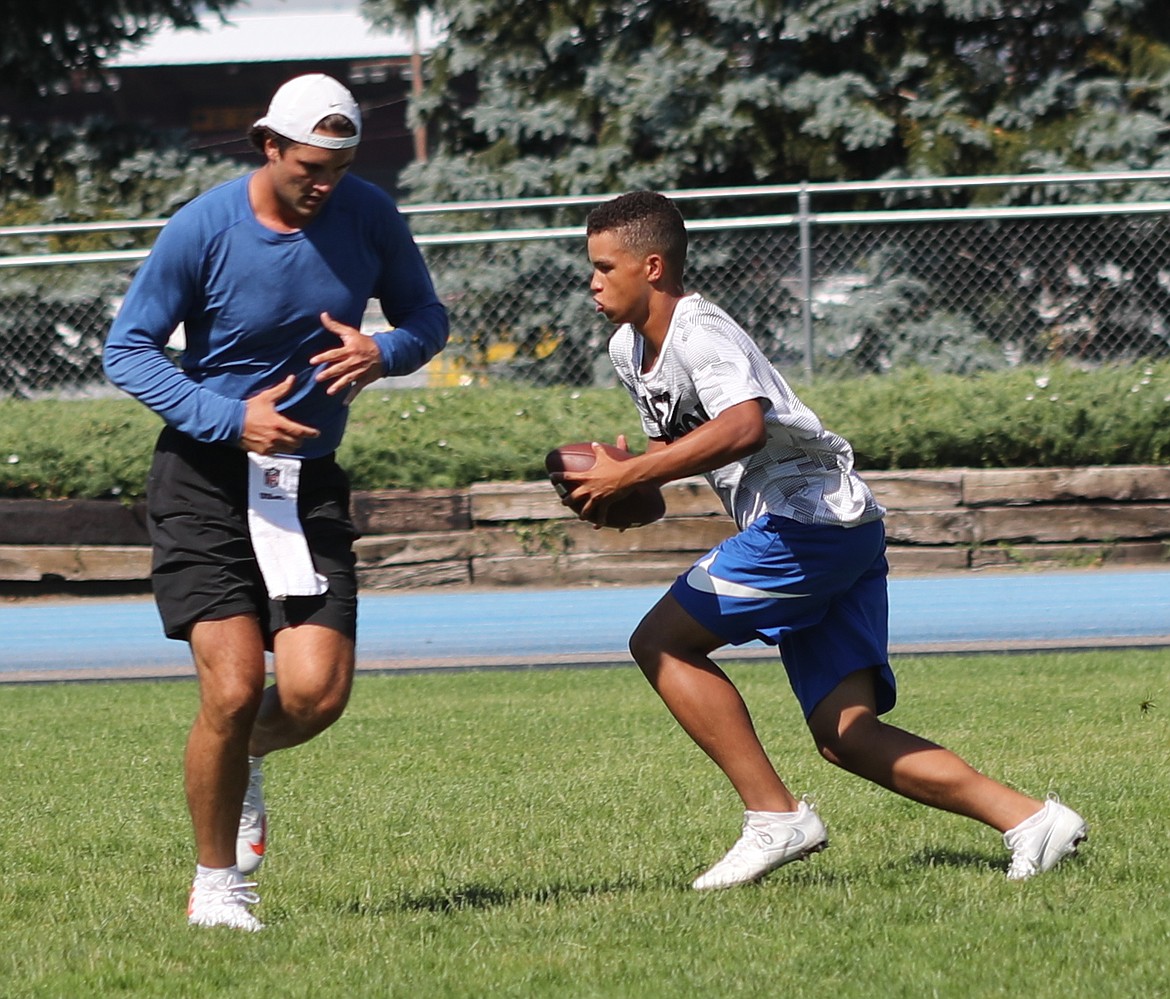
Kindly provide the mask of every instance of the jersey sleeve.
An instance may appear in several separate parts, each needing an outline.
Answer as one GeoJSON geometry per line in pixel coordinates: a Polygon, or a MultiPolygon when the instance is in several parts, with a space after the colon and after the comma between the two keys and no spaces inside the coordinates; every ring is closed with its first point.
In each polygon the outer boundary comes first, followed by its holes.
{"type": "Polygon", "coordinates": [[[190,312],[200,293],[203,253],[197,227],[178,214],[163,229],[147,259],[137,273],[111,327],[103,351],[103,367],[112,383],[143,403],[175,428],[202,442],[237,441],[243,430],[245,402],[227,398],[199,385],[173,362],[164,349],[171,335],[190,312]]]}
{"type": "Polygon", "coordinates": [[[678,347],[681,362],[689,373],[704,410],[711,419],[733,406],[754,399],[770,400],[769,390],[756,375],[750,358],[734,339],[716,327],[709,326],[691,331],[680,339],[678,347]]]}
{"type": "Polygon", "coordinates": [[[438,297],[429,270],[404,218],[387,197],[381,235],[383,239],[383,267],[375,294],[392,329],[374,335],[381,354],[386,375],[405,375],[418,370],[446,345],[449,334],[449,320],[447,310],[438,297]]]}

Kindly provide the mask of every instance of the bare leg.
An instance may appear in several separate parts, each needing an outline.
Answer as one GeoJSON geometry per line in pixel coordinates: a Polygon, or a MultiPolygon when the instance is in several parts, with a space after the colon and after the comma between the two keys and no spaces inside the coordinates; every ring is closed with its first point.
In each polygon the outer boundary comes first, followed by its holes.
{"type": "Polygon", "coordinates": [[[264,647],[258,623],[252,615],[237,615],[225,619],[197,622],[188,634],[200,685],[200,708],[188,738],[185,757],[185,788],[195,837],[198,863],[208,867],[225,868],[236,864],[236,836],[248,774],[248,741],[260,706],[265,674],[264,647]]]}
{"type": "Polygon", "coordinates": [[[195,835],[198,862],[208,867],[225,868],[236,864],[236,839],[248,773],[248,755],[260,755],[304,742],[338,719],[348,700],[354,668],[354,642],[331,629],[307,624],[283,629],[274,638],[277,684],[265,690],[265,649],[258,622],[251,614],[195,623],[189,636],[200,683],[200,709],[189,736],[185,762],[187,800],[195,835]]]}
{"type": "Polygon", "coordinates": [[[645,617],[630,639],[631,654],[679,724],[728,777],[747,810],[781,812],[795,811],[799,803],[782,782],[761,745],[746,706],[734,684],[708,656],[724,642],[699,624],[667,593],[645,617]]]}
{"type": "Polygon", "coordinates": [[[331,628],[308,624],[281,629],[274,637],[274,669],[277,682],[265,691],[251,736],[249,752],[257,756],[303,743],[327,728],[341,716],[350,696],[355,663],[354,642],[331,628]]]}
{"type": "Polygon", "coordinates": [[[837,688],[814,709],[808,723],[820,752],[830,762],[890,790],[918,802],[981,821],[1003,833],[1037,812],[1044,804],[980,774],[952,752],[910,733],[880,721],[875,710],[873,671],[865,670],[847,676],[837,688]]]}

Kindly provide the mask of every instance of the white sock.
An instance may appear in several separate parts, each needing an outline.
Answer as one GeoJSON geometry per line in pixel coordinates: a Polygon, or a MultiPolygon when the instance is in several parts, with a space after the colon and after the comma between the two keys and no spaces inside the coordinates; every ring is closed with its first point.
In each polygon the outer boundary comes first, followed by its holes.
{"type": "Polygon", "coordinates": [[[765,820],[788,820],[795,819],[800,814],[798,810],[786,812],[758,811],[747,810],[745,814],[749,817],[758,817],[765,820]]]}
{"type": "Polygon", "coordinates": [[[1033,827],[1039,824],[1047,813],[1049,802],[1046,801],[1039,811],[1036,812],[1008,831],[1008,833],[1013,833],[1033,827]]]}
{"type": "Polygon", "coordinates": [[[224,868],[211,868],[197,863],[195,880],[205,882],[226,880],[230,883],[238,883],[244,880],[236,865],[224,868]]]}

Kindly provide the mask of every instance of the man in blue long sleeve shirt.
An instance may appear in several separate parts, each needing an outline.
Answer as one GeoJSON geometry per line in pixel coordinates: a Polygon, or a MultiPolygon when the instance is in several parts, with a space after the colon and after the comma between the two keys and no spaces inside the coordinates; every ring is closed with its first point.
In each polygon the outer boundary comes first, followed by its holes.
{"type": "Polygon", "coordinates": [[[379,377],[415,372],[447,343],[448,320],[421,255],[390,196],[348,173],[360,138],[360,111],[348,90],[326,75],[296,77],[280,88],[250,136],[266,160],[258,170],[198,197],[169,220],[132,285],[107,339],[104,360],[109,379],[164,418],[148,482],[155,594],[167,636],[189,642],[200,685],[200,707],[186,749],[185,778],[198,862],[188,909],[191,924],[257,930],[255,883],[246,880],[263,859],[267,826],[259,762],[267,753],[307,741],[340,717],[349,696],[354,668],[357,590],[347,479],[334,460],[354,394],[379,377]],[[392,329],[367,336],[358,329],[369,298],[378,298],[392,329]],[[177,367],[165,348],[180,323],[186,342],[177,367]],[[273,651],[276,683],[265,690],[265,650],[273,651]]]}

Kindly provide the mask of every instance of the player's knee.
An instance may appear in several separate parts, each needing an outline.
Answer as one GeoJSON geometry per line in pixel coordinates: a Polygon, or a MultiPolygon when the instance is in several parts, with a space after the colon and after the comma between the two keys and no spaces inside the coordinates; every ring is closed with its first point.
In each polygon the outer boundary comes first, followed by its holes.
{"type": "Polygon", "coordinates": [[[321,729],[328,727],[341,718],[347,706],[349,697],[349,686],[342,689],[332,691],[322,699],[317,706],[316,717],[321,729]]]}
{"type": "Polygon", "coordinates": [[[201,690],[201,713],[205,721],[224,733],[249,731],[260,709],[263,692],[262,683],[254,683],[244,678],[232,678],[224,682],[210,683],[204,680],[201,690]]]}
{"type": "Polygon", "coordinates": [[[838,746],[827,741],[816,740],[816,745],[819,753],[825,760],[834,765],[847,770],[850,769],[845,760],[838,750],[838,746]]]}
{"type": "Polygon", "coordinates": [[[631,656],[639,666],[648,676],[657,671],[658,664],[662,654],[662,646],[653,630],[643,621],[635,630],[630,637],[628,645],[631,656]]]}
{"type": "Polygon", "coordinates": [[[839,753],[840,744],[835,731],[824,731],[813,727],[811,731],[817,751],[827,761],[837,766],[842,766],[842,759],[839,753]]]}
{"type": "Polygon", "coordinates": [[[829,725],[812,728],[812,734],[818,751],[823,758],[834,765],[851,772],[856,772],[862,765],[867,755],[871,750],[872,744],[867,734],[867,724],[863,721],[854,721],[847,726],[829,725]]]}
{"type": "Polygon", "coordinates": [[[281,705],[285,714],[300,731],[314,734],[324,730],[340,718],[348,704],[350,684],[332,683],[316,687],[303,687],[292,690],[281,690],[281,705]]]}

